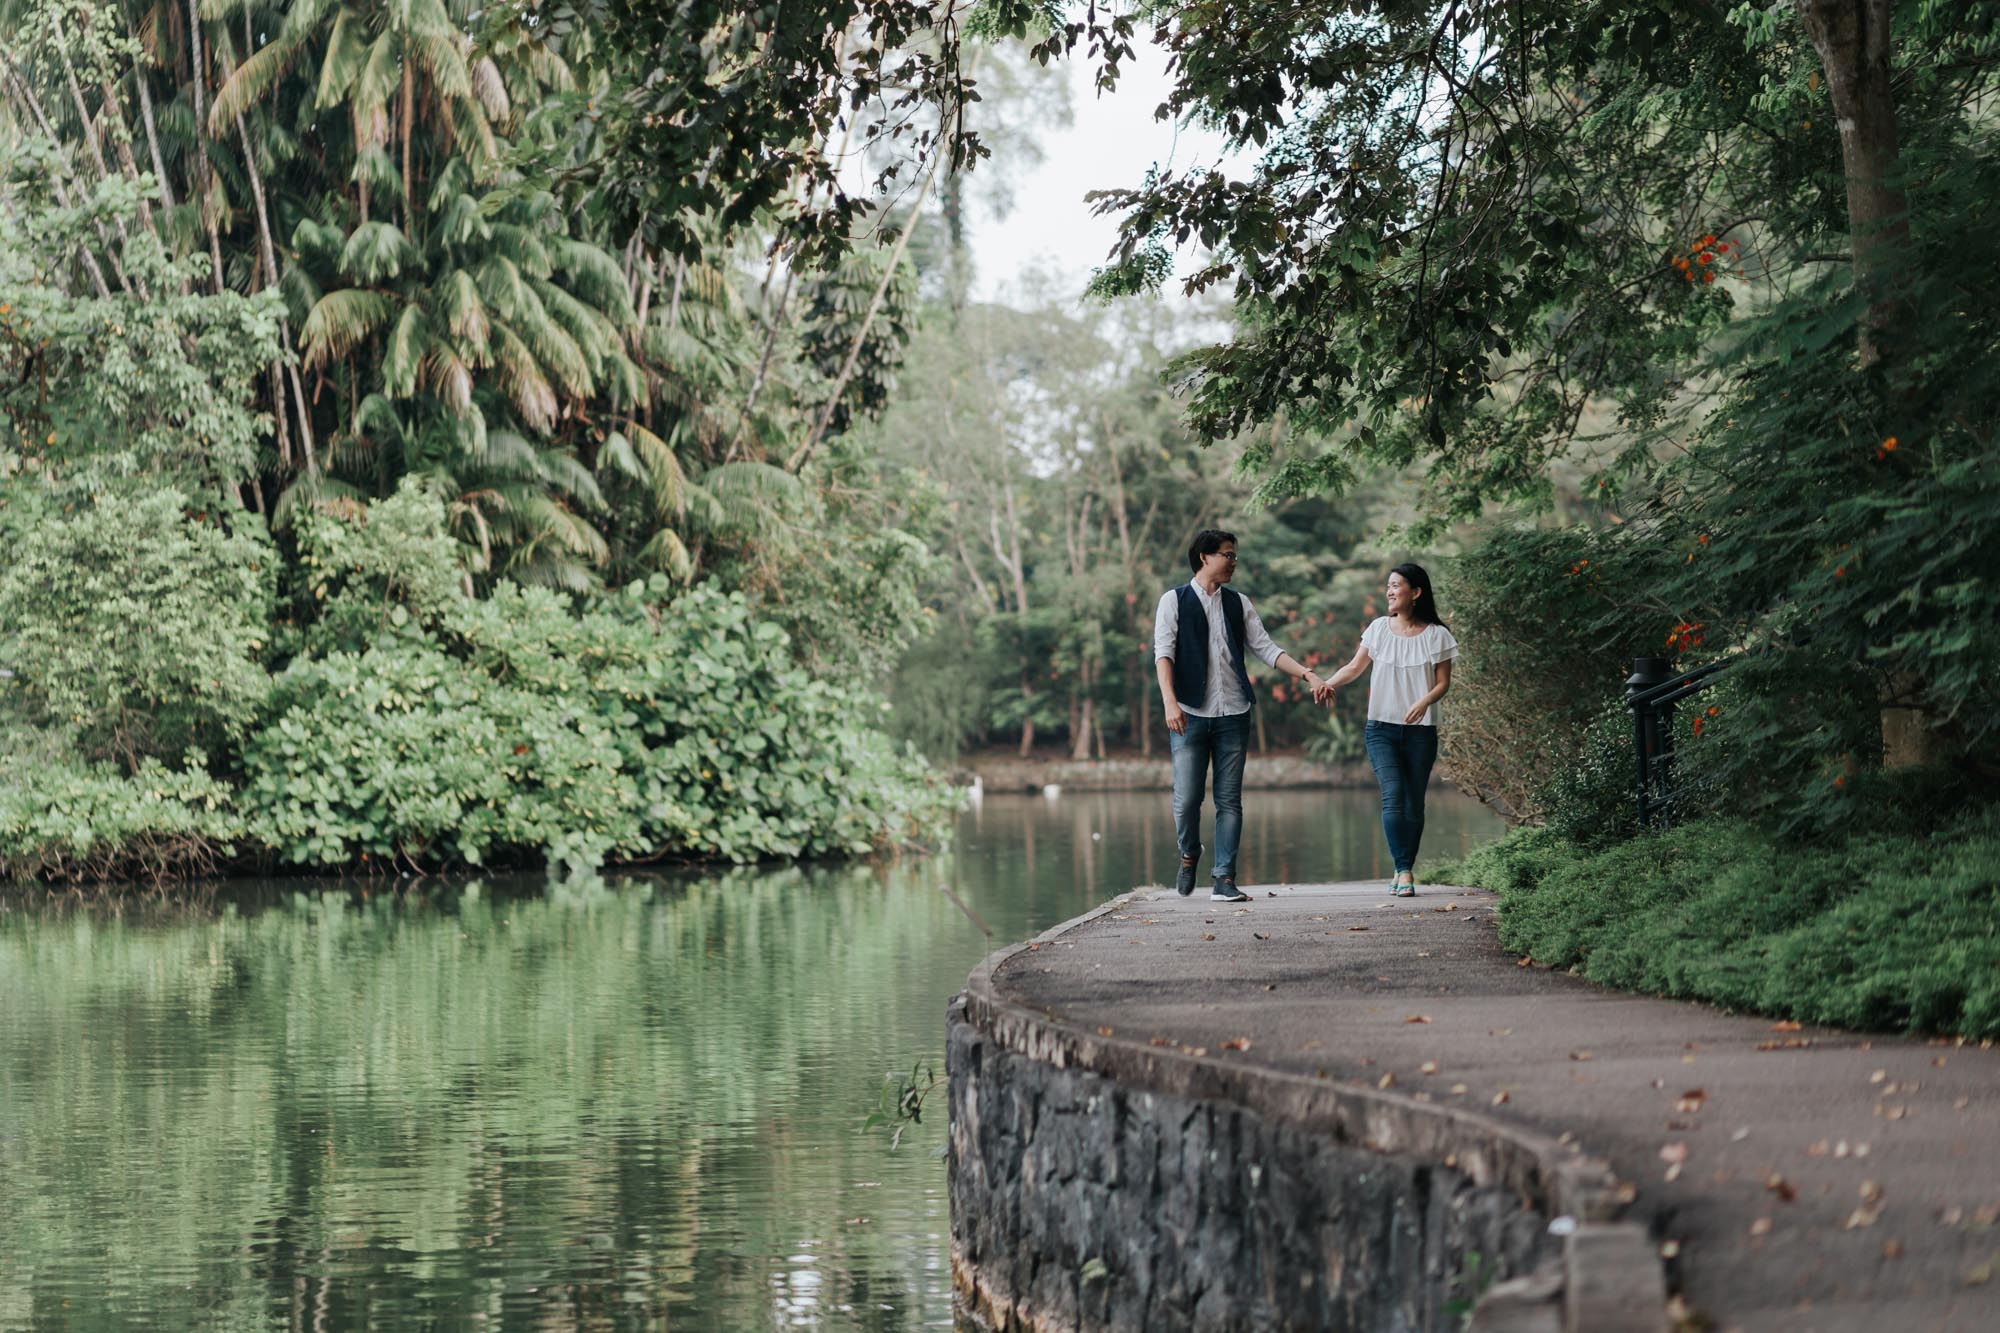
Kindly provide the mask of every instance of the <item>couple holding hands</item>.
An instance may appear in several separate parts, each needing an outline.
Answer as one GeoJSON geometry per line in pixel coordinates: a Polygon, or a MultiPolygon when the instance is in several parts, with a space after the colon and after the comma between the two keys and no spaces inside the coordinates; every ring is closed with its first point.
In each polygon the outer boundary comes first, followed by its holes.
{"type": "Polygon", "coordinates": [[[1414,896],[1413,870],[1423,830],[1425,792],[1438,747],[1436,702],[1447,692],[1458,643],[1439,617],[1428,575],[1417,564],[1398,564],[1387,576],[1384,591],[1388,613],[1369,624],[1351,661],[1324,679],[1275,645],[1248,599],[1227,586],[1237,569],[1237,542],[1232,533],[1210,529],[1197,533],[1188,549],[1192,580],[1163,594],[1154,617],[1154,653],[1173,759],[1173,803],[1180,860],[1176,888],[1184,896],[1193,892],[1200,855],[1200,814],[1208,773],[1214,769],[1215,837],[1212,901],[1246,902],[1235,881],[1242,819],[1241,790],[1254,696],[1245,667],[1245,651],[1310,688],[1316,702],[1326,703],[1337,689],[1371,671],[1364,745],[1381,788],[1383,829],[1395,868],[1392,895],[1414,896]]]}

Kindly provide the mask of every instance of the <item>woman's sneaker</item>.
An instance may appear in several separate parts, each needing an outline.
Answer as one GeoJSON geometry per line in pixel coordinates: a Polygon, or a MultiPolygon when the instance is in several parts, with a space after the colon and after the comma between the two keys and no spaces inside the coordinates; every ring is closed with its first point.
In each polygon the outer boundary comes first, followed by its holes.
{"type": "Polygon", "coordinates": [[[1211,901],[1220,902],[1242,902],[1249,901],[1249,896],[1238,889],[1233,877],[1216,878],[1212,887],[1211,901]]]}

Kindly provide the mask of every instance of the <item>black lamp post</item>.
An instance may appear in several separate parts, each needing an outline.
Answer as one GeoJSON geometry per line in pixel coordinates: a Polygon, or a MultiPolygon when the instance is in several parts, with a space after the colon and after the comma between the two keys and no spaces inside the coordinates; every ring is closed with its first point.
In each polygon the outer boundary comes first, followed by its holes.
{"type": "Polygon", "coordinates": [[[1635,658],[1633,671],[1626,683],[1626,698],[1635,718],[1635,745],[1637,757],[1637,788],[1638,820],[1642,827],[1650,823],[1655,812],[1655,804],[1652,799],[1653,775],[1657,771],[1661,795],[1658,810],[1664,821],[1671,792],[1671,724],[1674,705],[1670,702],[1657,705],[1642,699],[1643,694],[1673,678],[1670,665],[1665,658],[1647,656],[1635,658]]]}

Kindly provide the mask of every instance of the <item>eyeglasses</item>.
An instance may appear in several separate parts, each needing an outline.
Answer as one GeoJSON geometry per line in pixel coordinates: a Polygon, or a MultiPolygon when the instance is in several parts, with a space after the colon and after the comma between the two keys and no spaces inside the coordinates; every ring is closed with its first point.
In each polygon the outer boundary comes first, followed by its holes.
{"type": "Polygon", "coordinates": [[[1219,551],[1211,553],[1218,558],[1234,563],[1239,559],[1239,552],[1232,550],[1227,551],[1219,551]]]}

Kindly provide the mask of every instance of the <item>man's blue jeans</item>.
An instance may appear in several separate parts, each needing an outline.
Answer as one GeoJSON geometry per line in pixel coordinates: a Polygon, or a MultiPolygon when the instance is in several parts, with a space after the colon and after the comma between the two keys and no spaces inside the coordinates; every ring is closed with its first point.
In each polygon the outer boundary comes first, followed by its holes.
{"type": "Polygon", "coordinates": [[[1425,821],[1425,793],[1438,748],[1438,734],[1435,726],[1393,724],[1370,719],[1364,729],[1365,748],[1379,783],[1382,800],[1382,824],[1396,872],[1412,871],[1419,849],[1425,821]]]}
{"type": "Polygon", "coordinates": [[[1179,850],[1184,859],[1196,856],[1200,847],[1200,820],[1205,787],[1211,763],[1214,771],[1215,841],[1212,876],[1217,880],[1234,877],[1242,824],[1241,787],[1251,725],[1249,711],[1234,716],[1209,718],[1186,715],[1184,733],[1169,733],[1174,775],[1173,804],[1179,850]]]}

